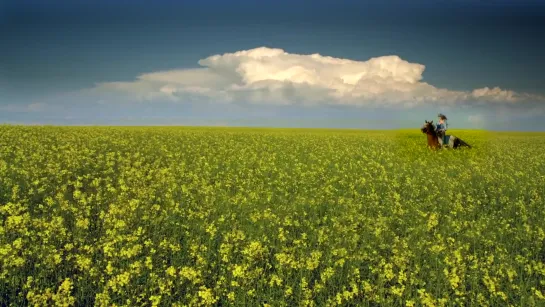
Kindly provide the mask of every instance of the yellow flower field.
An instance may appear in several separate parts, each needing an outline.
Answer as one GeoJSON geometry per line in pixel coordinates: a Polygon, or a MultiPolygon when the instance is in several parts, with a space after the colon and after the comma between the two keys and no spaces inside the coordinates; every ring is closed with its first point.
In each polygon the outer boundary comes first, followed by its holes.
{"type": "Polygon", "coordinates": [[[480,131],[448,131],[474,146],[470,149],[430,151],[426,147],[426,138],[419,130],[379,131],[296,129],[139,127],[29,127],[0,125],[0,305],[65,306],[217,306],[545,306],[545,133],[488,133],[480,131]]]}

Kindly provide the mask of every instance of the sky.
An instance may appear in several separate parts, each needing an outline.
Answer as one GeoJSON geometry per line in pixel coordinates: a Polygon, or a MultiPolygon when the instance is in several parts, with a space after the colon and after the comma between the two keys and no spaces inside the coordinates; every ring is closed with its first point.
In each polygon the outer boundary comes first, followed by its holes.
{"type": "Polygon", "coordinates": [[[545,38],[545,4],[541,1],[416,0],[412,1],[322,1],[254,1],[245,0],[153,1],[65,1],[7,0],[0,3],[0,123],[64,125],[177,125],[311,127],[381,129],[418,128],[427,120],[436,120],[437,113],[447,114],[450,129],[529,130],[545,131],[545,38]]]}

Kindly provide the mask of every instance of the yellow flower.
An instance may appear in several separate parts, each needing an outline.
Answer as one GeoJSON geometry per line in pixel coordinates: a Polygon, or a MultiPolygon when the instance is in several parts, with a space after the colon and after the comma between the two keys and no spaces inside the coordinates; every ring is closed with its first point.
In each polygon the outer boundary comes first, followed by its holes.
{"type": "Polygon", "coordinates": [[[540,291],[540,290],[534,288],[533,287],[534,293],[538,299],[543,300],[545,300],[545,294],[540,291]]]}
{"type": "Polygon", "coordinates": [[[205,288],[207,287],[202,286],[198,292],[198,296],[201,298],[203,303],[207,305],[212,305],[216,303],[217,299],[214,295],[211,289],[205,288]]]}
{"type": "Polygon", "coordinates": [[[235,299],[235,293],[233,292],[229,292],[227,296],[230,301],[234,301],[235,299]]]}
{"type": "Polygon", "coordinates": [[[274,286],[280,286],[282,283],[282,279],[277,276],[279,275],[273,274],[269,282],[269,286],[273,287],[274,286]]]}
{"type": "Polygon", "coordinates": [[[293,294],[293,290],[291,286],[288,286],[285,291],[285,296],[288,297],[292,295],[293,294]]]}
{"type": "Polygon", "coordinates": [[[155,296],[151,296],[149,299],[153,307],[154,306],[159,306],[159,305],[161,301],[161,297],[162,299],[161,295],[157,295],[155,296]]]}
{"type": "Polygon", "coordinates": [[[241,265],[235,265],[233,270],[232,273],[233,277],[243,277],[245,272],[245,270],[243,266],[241,265]]]}
{"type": "Polygon", "coordinates": [[[427,224],[428,231],[429,230],[430,230],[436,226],[438,225],[438,217],[436,213],[431,213],[433,214],[430,214],[427,224]]]}
{"type": "Polygon", "coordinates": [[[174,277],[176,276],[176,269],[172,266],[170,266],[166,271],[167,275],[174,277]]]}

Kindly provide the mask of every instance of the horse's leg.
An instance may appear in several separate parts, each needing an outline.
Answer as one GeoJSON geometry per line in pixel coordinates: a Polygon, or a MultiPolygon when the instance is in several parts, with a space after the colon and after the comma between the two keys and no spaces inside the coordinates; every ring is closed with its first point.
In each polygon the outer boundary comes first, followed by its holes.
{"type": "Polygon", "coordinates": [[[455,149],[459,148],[461,143],[460,144],[460,139],[456,138],[453,143],[453,148],[455,149]]]}
{"type": "Polygon", "coordinates": [[[449,147],[452,147],[450,148],[456,149],[457,147],[457,143],[458,139],[454,136],[453,135],[449,135],[449,147]]]}
{"type": "Polygon", "coordinates": [[[465,146],[469,148],[471,148],[471,146],[465,142],[463,140],[459,139],[460,140],[460,144],[463,146],[465,146]]]}
{"type": "Polygon", "coordinates": [[[455,139],[453,143],[454,148],[459,148],[463,146],[471,148],[471,146],[459,138],[457,137],[451,136],[452,139],[454,137],[455,139]]]}

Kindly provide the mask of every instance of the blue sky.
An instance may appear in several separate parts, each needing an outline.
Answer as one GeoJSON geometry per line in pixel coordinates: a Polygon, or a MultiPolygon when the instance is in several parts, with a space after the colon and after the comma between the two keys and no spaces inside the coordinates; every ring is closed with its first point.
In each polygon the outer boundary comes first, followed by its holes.
{"type": "Polygon", "coordinates": [[[31,1],[19,0],[0,3],[0,122],[72,125],[76,124],[125,125],[206,125],[383,128],[419,127],[425,119],[434,119],[438,112],[448,113],[451,128],[480,128],[504,130],[545,130],[545,76],[545,39],[545,6],[538,1],[216,1],[31,1]],[[352,60],[347,65],[341,59],[352,60]]]}

